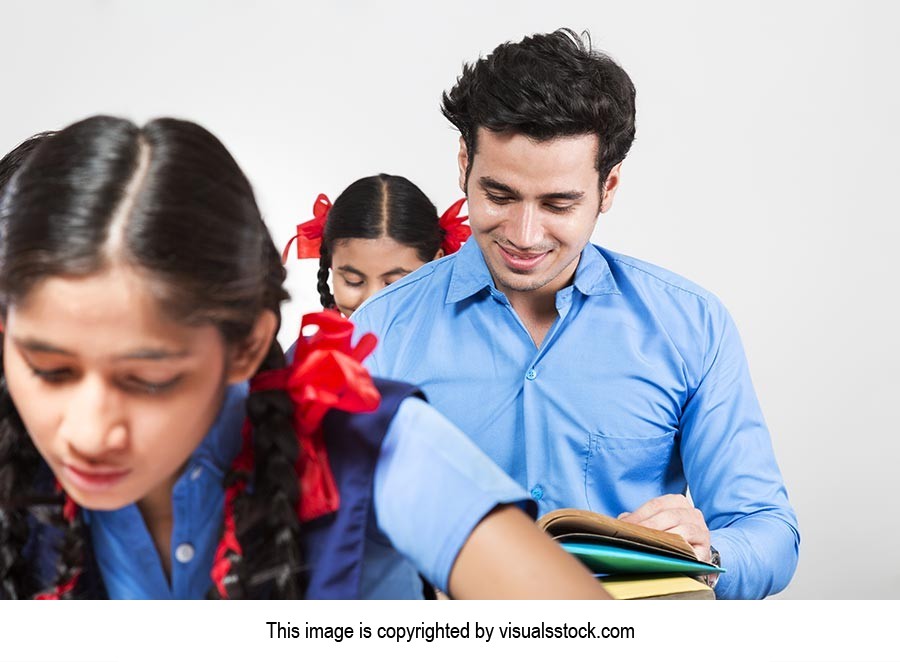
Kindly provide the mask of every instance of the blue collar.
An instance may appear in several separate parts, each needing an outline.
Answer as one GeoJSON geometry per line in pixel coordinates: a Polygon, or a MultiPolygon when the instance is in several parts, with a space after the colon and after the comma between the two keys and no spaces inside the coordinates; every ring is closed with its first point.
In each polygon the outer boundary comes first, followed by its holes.
{"type": "MultiPolygon", "coordinates": [[[[445,303],[450,304],[456,303],[476,294],[487,288],[492,287],[494,283],[481,251],[475,240],[471,239],[464,244],[455,257],[445,303]]],[[[588,243],[581,253],[574,280],[574,287],[586,295],[620,294],[607,260],[595,245],[588,243]]]]}
{"type": "Polygon", "coordinates": [[[191,456],[191,463],[202,462],[225,474],[240,450],[243,439],[242,434],[244,417],[246,417],[246,402],[249,392],[249,386],[246,381],[227,387],[222,407],[212,426],[200,444],[191,456]]]}

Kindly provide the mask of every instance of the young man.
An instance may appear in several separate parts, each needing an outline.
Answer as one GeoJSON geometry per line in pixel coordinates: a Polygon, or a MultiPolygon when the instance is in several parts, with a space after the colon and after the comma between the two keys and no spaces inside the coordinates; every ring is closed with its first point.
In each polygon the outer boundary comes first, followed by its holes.
{"type": "Polygon", "coordinates": [[[369,365],[375,375],[419,383],[432,403],[480,445],[510,475],[530,490],[542,513],[560,507],[587,508],[684,536],[702,559],[718,562],[727,569],[715,588],[720,598],[760,598],[785,588],[796,567],[799,536],[735,326],[721,303],[710,293],[673,273],[589,244],[598,214],[610,210],[620,181],[620,166],[634,138],[634,88],[627,74],[607,56],[594,51],[572,31],[563,30],[501,45],[492,54],[465,68],[455,87],[443,97],[443,112],[460,131],[459,182],[467,196],[473,237],[457,255],[429,264],[369,300],[354,317],[359,332],[372,331],[382,340],[369,365]],[[689,486],[693,504],[684,496],[689,486]]]}

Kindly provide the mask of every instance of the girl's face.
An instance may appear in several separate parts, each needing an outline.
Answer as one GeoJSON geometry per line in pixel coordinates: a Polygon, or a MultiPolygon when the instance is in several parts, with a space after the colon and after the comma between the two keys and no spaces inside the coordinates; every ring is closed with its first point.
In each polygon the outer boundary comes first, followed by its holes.
{"type": "Polygon", "coordinates": [[[227,382],[237,380],[229,372],[228,350],[214,325],[192,327],[166,320],[143,280],[128,267],[115,267],[88,277],[52,277],[37,284],[22,301],[8,309],[3,342],[3,366],[10,393],[29,434],[67,493],[84,508],[105,510],[116,509],[171,488],[179,470],[203,438],[219,412],[227,382]]]}
{"type": "MultiPolygon", "coordinates": [[[[348,317],[367,299],[382,289],[425,264],[419,257],[416,249],[399,243],[386,235],[376,239],[343,239],[335,241],[332,250],[333,292],[336,305],[342,314],[348,317]]],[[[443,251],[439,249],[433,259],[443,256],[443,251]]]]}

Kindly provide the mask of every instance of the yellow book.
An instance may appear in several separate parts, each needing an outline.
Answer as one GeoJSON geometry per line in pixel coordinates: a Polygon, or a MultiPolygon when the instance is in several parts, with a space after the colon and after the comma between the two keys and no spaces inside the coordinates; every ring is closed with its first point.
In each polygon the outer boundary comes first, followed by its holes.
{"type": "Polygon", "coordinates": [[[715,600],[714,590],[704,583],[692,577],[678,574],[669,575],[621,575],[604,577],[600,579],[603,586],[614,599],[621,600],[648,599],[664,599],[668,600],[683,599],[704,599],[715,600]]]}

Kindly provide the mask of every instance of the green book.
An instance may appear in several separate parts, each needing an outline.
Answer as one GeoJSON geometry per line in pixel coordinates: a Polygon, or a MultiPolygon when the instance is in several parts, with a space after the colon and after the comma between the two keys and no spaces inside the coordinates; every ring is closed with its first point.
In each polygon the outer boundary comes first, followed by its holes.
{"type": "Polygon", "coordinates": [[[721,568],[704,562],[644,551],[639,551],[628,547],[590,542],[570,542],[562,541],[561,547],[580,560],[593,572],[606,574],[633,573],[671,573],[676,572],[692,575],[704,575],[722,572],[721,568]]]}

